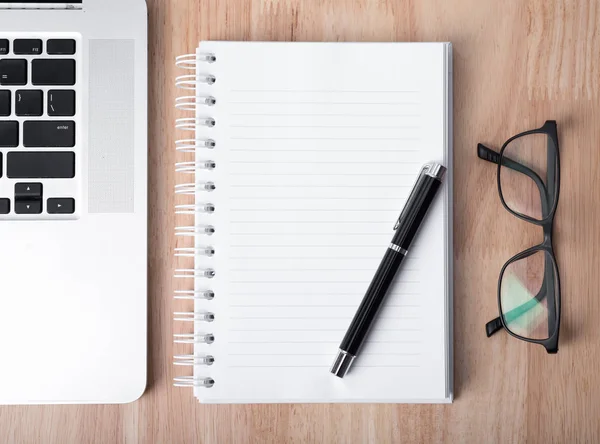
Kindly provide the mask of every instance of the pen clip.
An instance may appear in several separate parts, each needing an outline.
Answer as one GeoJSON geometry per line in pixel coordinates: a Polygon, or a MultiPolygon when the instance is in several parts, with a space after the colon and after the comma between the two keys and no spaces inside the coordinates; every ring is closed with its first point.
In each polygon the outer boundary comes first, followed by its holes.
{"type": "Polygon", "coordinates": [[[421,176],[427,172],[431,167],[431,163],[428,163],[423,166],[420,171],[415,180],[411,189],[411,191],[399,216],[394,226],[393,231],[397,230],[400,224],[400,220],[401,220],[406,208],[408,203],[415,192],[416,185],[418,182],[421,176]]]}

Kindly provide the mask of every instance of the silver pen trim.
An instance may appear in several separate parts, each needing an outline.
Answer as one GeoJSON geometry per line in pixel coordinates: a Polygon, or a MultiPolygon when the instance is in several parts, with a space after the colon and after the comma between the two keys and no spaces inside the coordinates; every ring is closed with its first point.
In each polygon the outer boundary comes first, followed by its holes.
{"type": "Polygon", "coordinates": [[[422,173],[441,181],[447,169],[442,165],[434,162],[430,162],[423,167],[422,173]]]}
{"type": "Polygon", "coordinates": [[[388,248],[389,248],[405,256],[407,255],[408,251],[405,249],[391,242],[388,248]]]}

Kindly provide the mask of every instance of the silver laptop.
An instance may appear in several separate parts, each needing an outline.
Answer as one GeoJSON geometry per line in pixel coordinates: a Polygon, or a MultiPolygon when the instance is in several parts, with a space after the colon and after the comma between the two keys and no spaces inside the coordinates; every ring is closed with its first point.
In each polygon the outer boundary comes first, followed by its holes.
{"type": "Polygon", "coordinates": [[[0,1],[0,404],[73,403],[125,403],[139,398],[146,387],[147,259],[147,13],[145,0],[83,0],[64,3],[40,0],[33,2],[0,1]]]}

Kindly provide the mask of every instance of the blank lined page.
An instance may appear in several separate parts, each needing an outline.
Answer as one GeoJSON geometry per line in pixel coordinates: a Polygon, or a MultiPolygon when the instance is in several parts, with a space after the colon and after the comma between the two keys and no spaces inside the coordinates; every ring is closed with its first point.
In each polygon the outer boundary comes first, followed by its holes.
{"type": "Polygon", "coordinates": [[[212,280],[197,279],[197,289],[212,288],[216,294],[213,301],[197,303],[197,310],[215,312],[215,322],[198,324],[197,331],[215,333],[215,343],[196,346],[196,353],[213,353],[216,362],[210,367],[196,367],[196,374],[213,376],[215,387],[195,392],[203,402],[226,402],[442,401],[448,397],[447,302],[447,188],[441,193],[397,277],[376,324],[350,373],[342,381],[328,372],[346,330],[391,239],[393,228],[422,164],[431,161],[446,162],[447,119],[445,44],[394,44],[254,43],[204,42],[198,51],[215,53],[217,62],[199,66],[199,73],[211,73],[217,78],[215,85],[201,87],[199,93],[214,95],[217,104],[198,111],[198,117],[213,116],[217,125],[198,130],[197,138],[213,138],[217,144],[214,150],[198,150],[197,160],[216,160],[216,169],[198,174],[198,180],[212,180],[217,190],[200,194],[197,200],[215,204],[215,214],[198,216],[198,223],[213,223],[217,232],[208,240],[217,254],[197,261],[198,266],[213,266],[217,274],[212,280]]]}

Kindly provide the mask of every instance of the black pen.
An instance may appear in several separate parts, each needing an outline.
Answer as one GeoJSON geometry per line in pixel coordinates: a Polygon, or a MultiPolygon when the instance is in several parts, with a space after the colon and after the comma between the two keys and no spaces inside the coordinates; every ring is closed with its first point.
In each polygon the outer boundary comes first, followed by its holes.
{"type": "Polygon", "coordinates": [[[394,235],[358,309],[340,345],[338,354],[330,372],[341,378],[347,373],[358,353],[370,329],[385,298],[387,292],[404,258],[407,254],[412,241],[425,218],[427,212],[432,203],[439,188],[446,170],[445,166],[435,163],[429,163],[423,166],[398,220],[394,227],[394,235]]]}

